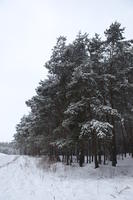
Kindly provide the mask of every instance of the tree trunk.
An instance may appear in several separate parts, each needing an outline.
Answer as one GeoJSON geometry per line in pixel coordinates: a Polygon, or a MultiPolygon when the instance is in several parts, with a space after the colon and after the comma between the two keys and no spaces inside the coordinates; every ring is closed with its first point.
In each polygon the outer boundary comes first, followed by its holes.
{"type": "Polygon", "coordinates": [[[80,167],[82,167],[84,162],[84,154],[82,150],[81,151],[79,155],[79,163],[80,167]]]}
{"type": "Polygon", "coordinates": [[[112,166],[114,166],[115,167],[117,163],[117,158],[116,154],[117,156],[116,149],[116,142],[115,129],[115,124],[113,116],[112,117],[112,124],[113,126],[112,135],[113,133],[112,138],[112,166]]]}
{"type": "Polygon", "coordinates": [[[93,145],[94,151],[94,158],[95,164],[95,168],[98,168],[99,166],[97,158],[97,138],[96,133],[94,133],[93,142],[94,147],[93,145]]]}

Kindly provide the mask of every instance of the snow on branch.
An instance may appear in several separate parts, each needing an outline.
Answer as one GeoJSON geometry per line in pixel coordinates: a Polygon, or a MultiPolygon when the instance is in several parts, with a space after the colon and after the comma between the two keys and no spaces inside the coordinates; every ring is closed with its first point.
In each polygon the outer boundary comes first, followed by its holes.
{"type": "Polygon", "coordinates": [[[121,119],[121,115],[119,114],[117,109],[113,109],[113,108],[109,106],[102,105],[98,107],[96,107],[93,109],[96,113],[101,115],[106,114],[110,116],[113,116],[118,118],[121,119]]]}
{"type": "Polygon", "coordinates": [[[64,147],[66,147],[71,144],[72,144],[72,140],[70,139],[61,139],[57,140],[53,142],[50,143],[51,146],[55,146],[59,148],[60,149],[64,147]]]}
{"type": "Polygon", "coordinates": [[[90,135],[94,133],[100,138],[104,138],[107,135],[111,136],[112,132],[113,126],[107,122],[102,122],[94,119],[90,121],[85,123],[85,124],[82,125],[81,130],[81,136],[86,135],[90,135]]]}
{"type": "Polygon", "coordinates": [[[81,110],[82,112],[85,105],[85,102],[81,101],[79,101],[75,103],[71,103],[68,108],[65,112],[65,114],[71,115],[75,115],[79,113],[81,110]]]}

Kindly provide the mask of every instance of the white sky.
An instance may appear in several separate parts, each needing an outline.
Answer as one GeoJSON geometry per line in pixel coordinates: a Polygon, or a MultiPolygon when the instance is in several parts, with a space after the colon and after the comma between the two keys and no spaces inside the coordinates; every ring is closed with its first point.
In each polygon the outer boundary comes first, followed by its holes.
{"type": "Polygon", "coordinates": [[[133,38],[133,25],[132,21],[133,17],[133,0],[0,0],[0,141],[9,141],[13,139],[13,135],[15,132],[15,127],[22,116],[28,112],[25,102],[35,94],[35,88],[37,87],[40,80],[45,78],[47,73],[43,66],[46,61],[48,60],[51,54],[51,50],[56,42],[56,38],[61,35],[67,36],[68,41],[72,41],[80,30],[89,33],[92,35],[96,32],[102,34],[107,27],[115,20],[119,21],[126,29],[126,36],[128,39],[133,38]]]}

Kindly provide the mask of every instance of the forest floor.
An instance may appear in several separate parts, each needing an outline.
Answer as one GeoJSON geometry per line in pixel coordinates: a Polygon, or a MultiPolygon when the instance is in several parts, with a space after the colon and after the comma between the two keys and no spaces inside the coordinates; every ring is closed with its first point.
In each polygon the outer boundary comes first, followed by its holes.
{"type": "Polygon", "coordinates": [[[88,164],[81,168],[75,164],[71,166],[67,166],[61,163],[56,163],[50,164],[43,159],[26,156],[10,155],[0,154],[0,200],[114,200],[112,199],[121,200],[133,200],[133,159],[128,156],[128,157],[123,160],[118,158],[118,164],[116,168],[112,167],[110,163],[107,165],[101,165],[99,169],[94,169],[94,164],[88,164]]]}

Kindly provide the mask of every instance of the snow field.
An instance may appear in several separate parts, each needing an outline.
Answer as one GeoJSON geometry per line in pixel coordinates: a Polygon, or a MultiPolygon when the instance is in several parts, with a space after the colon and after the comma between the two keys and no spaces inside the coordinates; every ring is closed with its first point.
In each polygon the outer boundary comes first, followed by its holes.
{"type": "Polygon", "coordinates": [[[118,166],[115,168],[109,165],[102,166],[98,169],[94,169],[94,164],[87,165],[82,168],[78,167],[75,163],[73,166],[67,166],[60,163],[56,163],[49,165],[46,161],[42,162],[40,158],[36,158],[25,156],[8,155],[0,154],[0,200],[110,200],[114,199],[119,200],[133,200],[133,160],[128,157],[123,161],[118,159],[118,166]]]}

